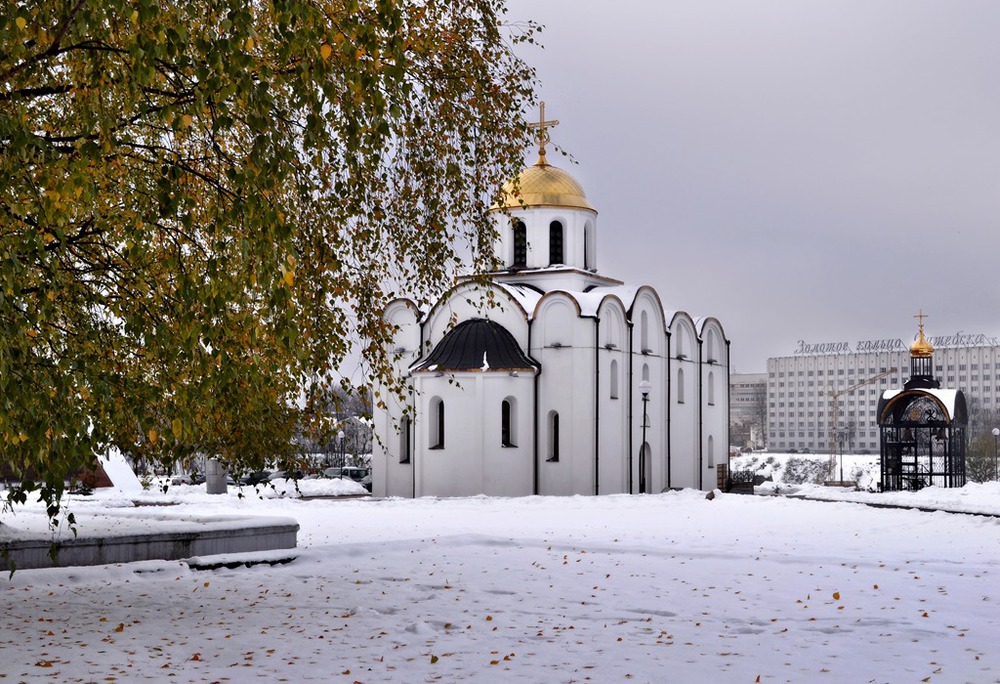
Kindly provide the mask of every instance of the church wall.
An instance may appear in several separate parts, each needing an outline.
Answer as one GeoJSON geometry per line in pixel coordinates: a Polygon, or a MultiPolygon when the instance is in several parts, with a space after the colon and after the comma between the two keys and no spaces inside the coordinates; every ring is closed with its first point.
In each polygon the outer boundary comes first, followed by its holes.
{"type": "MultiPolygon", "coordinates": [[[[483,478],[479,492],[493,496],[521,496],[534,494],[534,482],[534,375],[522,374],[515,378],[503,373],[485,373],[481,381],[483,398],[481,420],[482,430],[483,478]],[[509,398],[513,403],[513,423],[512,446],[502,446],[502,402],[509,398]]],[[[475,459],[475,453],[470,453],[463,457],[475,459]]]]}
{"type": "Polygon", "coordinates": [[[667,351],[665,326],[659,302],[650,289],[644,287],[635,300],[632,311],[632,399],[633,403],[632,438],[632,462],[633,492],[639,493],[642,485],[641,468],[645,469],[645,492],[658,493],[667,488],[668,476],[668,436],[667,409],[668,387],[663,356],[667,351]],[[645,438],[649,446],[648,463],[645,458],[639,459],[643,444],[643,399],[638,385],[646,379],[651,385],[646,407],[647,423],[645,438]]]}
{"type": "Polygon", "coordinates": [[[710,490],[717,486],[716,466],[728,463],[728,426],[729,422],[728,413],[728,349],[721,326],[713,319],[708,319],[702,329],[701,362],[702,395],[701,442],[703,457],[703,468],[702,489],[710,490]]]}
{"type": "Polygon", "coordinates": [[[457,373],[452,376],[418,373],[415,383],[419,395],[415,434],[416,444],[414,463],[417,496],[530,495],[533,491],[533,453],[531,415],[534,379],[531,374],[521,374],[517,377],[499,373],[457,373]],[[515,402],[516,447],[503,447],[501,443],[501,402],[510,396],[515,402]],[[445,431],[443,448],[433,448],[436,416],[432,405],[439,398],[445,406],[445,431]]]}
{"type": "Polygon", "coordinates": [[[700,488],[702,483],[700,456],[700,441],[698,425],[699,389],[699,379],[698,344],[693,323],[687,314],[677,313],[671,322],[670,355],[669,371],[671,378],[670,418],[671,434],[671,488],[700,488]]]}
{"type": "MultiPolygon", "coordinates": [[[[591,243],[596,242],[596,213],[587,210],[566,208],[533,207],[527,210],[513,210],[510,217],[497,213],[497,219],[501,240],[497,242],[496,253],[505,266],[511,265],[513,256],[513,232],[511,226],[511,220],[522,220],[526,226],[527,246],[527,254],[526,267],[530,269],[549,267],[549,230],[552,221],[561,221],[564,230],[563,251],[563,264],[583,269],[587,268],[585,260],[585,234],[588,221],[590,225],[591,243]]],[[[591,252],[591,261],[596,264],[596,259],[593,255],[597,245],[586,246],[591,252]]]]}
{"type": "Polygon", "coordinates": [[[415,496],[460,496],[478,492],[479,485],[482,481],[482,457],[468,458],[469,454],[478,454],[481,442],[479,431],[461,426],[476,426],[480,410],[478,402],[470,401],[465,388],[470,392],[476,392],[477,378],[469,378],[464,374],[457,378],[461,384],[449,384],[447,375],[439,377],[426,373],[418,373],[414,383],[418,394],[415,427],[415,496]],[[443,403],[445,414],[445,436],[443,448],[435,448],[436,441],[434,437],[436,419],[431,410],[437,399],[443,403]]]}
{"type": "Polygon", "coordinates": [[[567,296],[560,293],[549,295],[539,303],[533,328],[531,355],[541,363],[543,370],[539,378],[539,394],[537,410],[539,429],[539,493],[552,495],[593,494],[595,475],[594,450],[594,406],[595,380],[593,332],[593,320],[579,318],[576,307],[567,296]],[[559,421],[558,461],[552,461],[552,412],[558,413],[559,421]]]}
{"type": "MultiPolygon", "coordinates": [[[[413,496],[411,465],[400,463],[400,434],[399,429],[406,402],[401,400],[384,386],[376,386],[375,390],[386,408],[373,407],[373,428],[376,437],[373,441],[372,468],[373,496],[413,496]]],[[[410,300],[401,299],[393,302],[387,307],[384,317],[386,321],[398,327],[386,351],[393,360],[395,377],[404,378],[408,368],[419,356],[420,341],[419,312],[410,300]]]]}
{"type": "Polygon", "coordinates": [[[628,473],[627,460],[628,444],[629,394],[628,331],[624,310],[620,301],[612,297],[606,300],[599,309],[600,331],[598,340],[600,369],[598,398],[599,404],[599,467],[600,471],[599,494],[628,493],[628,473]],[[612,368],[617,375],[617,391],[612,394],[612,368]]]}

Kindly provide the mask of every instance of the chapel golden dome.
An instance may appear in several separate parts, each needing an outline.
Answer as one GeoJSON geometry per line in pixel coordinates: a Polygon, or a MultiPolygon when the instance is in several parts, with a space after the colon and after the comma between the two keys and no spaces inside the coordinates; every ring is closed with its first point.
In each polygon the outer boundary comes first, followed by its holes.
{"type": "Polygon", "coordinates": [[[494,209],[499,208],[517,209],[528,207],[562,207],[596,211],[587,199],[581,185],[567,172],[548,164],[543,150],[537,162],[520,173],[516,181],[512,180],[505,184],[503,191],[503,197],[499,205],[494,205],[494,209]]]}
{"type": "Polygon", "coordinates": [[[923,330],[923,324],[922,320],[924,316],[921,311],[919,315],[920,320],[917,340],[910,346],[910,353],[912,358],[928,358],[932,356],[934,349],[931,343],[925,338],[923,330]]]}

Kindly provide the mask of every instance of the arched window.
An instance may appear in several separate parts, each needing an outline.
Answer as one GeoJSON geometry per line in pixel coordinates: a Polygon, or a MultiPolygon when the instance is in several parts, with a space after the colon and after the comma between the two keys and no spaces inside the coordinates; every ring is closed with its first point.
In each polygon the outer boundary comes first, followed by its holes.
{"type": "Polygon", "coordinates": [[[715,405],[715,387],[714,372],[710,371],[708,375],[707,401],[709,405],[715,405]]]}
{"type": "Polygon", "coordinates": [[[504,447],[516,447],[516,400],[512,397],[508,397],[501,403],[501,445],[504,447]]]}
{"type": "Polygon", "coordinates": [[[617,360],[612,360],[610,366],[609,378],[610,394],[611,399],[619,399],[619,369],[617,360]]]}
{"type": "Polygon", "coordinates": [[[525,268],[527,264],[527,242],[526,227],[523,221],[515,220],[513,224],[513,257],[512,268],[525,268]]]}
{"type": "Polygon", "coordinates": [[[677,403],[684,403],[685,399],[684,376],[684,371],[680,367],[677,371],[677,386],[676,391],[677,403]]]}
{"type": "Polygon", "coordinates": [[[649,368],[648,364],[644,363],[642,367],[641,376],[641,380],[644,381],[649,382],[650,377],[649,368]]]}
{"type": "Polygon", "coordinates": [[[584,235],[585,245],[585,269],[596,269],[596,243],[595,226],[593,222],[589,221],[585,225],[584,235]]]}
{"type": "Polygon", "coordinates": [[[644,354],[648,353],[652,350],[649,345],[648,316],[646,311],[642,311],[640,321],[640,351],[644,354]]]}
{"type": "Polygon", "coordinates": [[[707,442],[707,468],[715,468],[714,449],[714,437],[710,435],[707,442]]]}
{"type": "Polygon", "coordinates": [[[400,422],[399,447],[399,463],[409,463],[411,458],[411,434],[412,424],[409,416],[403,416],[400,422]]]}
{"type": "Polygon", "coordinates": [[[709,330],[707,336],[707,360],[709,363],[713,363],[717,362],[715,334],[713,330],[709,330]]]}
{"type": "Polygon", "coordinates": [[[553,221],[550,223],[549,244],[549,264],[561,264],[565,263],[563,250],[564,236],[562,223],[558,221],[553,221]]]}
{"type": "Polygon", "coordinates": [[[548,415],[548,438],[547,461],[556,463],[559,459],[560,445],[559,420],[559,414],[554,411],[550,411],[548,415]]]}
{"type": "Polygon", "coordinates": [[[443,401],[440,397],[433,397],[430,402],[430,416],[429,425],[430,431],[429,448],[434,449],[443,449],[445,445],[445,409],[443,401]]]}

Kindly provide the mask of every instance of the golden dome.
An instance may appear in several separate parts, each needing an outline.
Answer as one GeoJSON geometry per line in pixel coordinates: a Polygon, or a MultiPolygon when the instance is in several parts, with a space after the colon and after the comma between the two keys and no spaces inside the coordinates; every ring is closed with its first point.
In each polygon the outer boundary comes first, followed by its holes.
{"type": "Polygon", "coordinates": [[[514,180],[504,185],[502,204],[492,206],[493,210],[501,208],[516,209],[527,207],[563,207],[596,211],[586,198],[583,188],[570,174],[547,163],[543,148],[536,163],[522,171],[518,178],[516,193],[514,180]]]}
{"type": "Polygon", "coordinates": [[[932,356],[934,349],[930,342],[925,338],[921,324],[918,334],[918,338],[910,347],[910,351],[911,357],[918,358],[928,358],[932,356]]]}

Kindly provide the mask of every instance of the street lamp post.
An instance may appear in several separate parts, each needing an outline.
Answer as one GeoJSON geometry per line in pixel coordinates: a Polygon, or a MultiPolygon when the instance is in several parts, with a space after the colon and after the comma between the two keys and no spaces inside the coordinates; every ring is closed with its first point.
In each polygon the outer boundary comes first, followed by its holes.
{"type": "Polygon", "coordinates": [[[343,430],[340,430],[337,435],[339,443],[340,451],[339,465],[342,469],[346,465],[345,450],[345,434],[343,430]]]}
{"type": "Polygon", "coordinates": [[[843,468],[843,459],[844,443],[845,435],[841,433],[839,441],[839,482],[841,485],[844,481],[843,468]]]}
{"type": "Polygon", "coordinates": [[[1000,462],[1000,447],[998,447],[998,442],[1000,442],[1000,428],[993,428],[992,433],[994,437],[995,443],[995,467],[994,480],[1000,479],[998,476],[998,462],[1000,462]]]}
{"type": "Polygon", "coordinates": [[[642,432],[642,442],[640,447],[639,462],[639,477],[640,493],[646,493],[646,487],[647,487],[645,474],[646,468],[646,432],[648,420],[647,405],[648,407],[648,397],[652,387],[648,380],[644,380],[640,382],[638,387],[642,396],[643,407],[642,432]]]}

